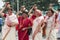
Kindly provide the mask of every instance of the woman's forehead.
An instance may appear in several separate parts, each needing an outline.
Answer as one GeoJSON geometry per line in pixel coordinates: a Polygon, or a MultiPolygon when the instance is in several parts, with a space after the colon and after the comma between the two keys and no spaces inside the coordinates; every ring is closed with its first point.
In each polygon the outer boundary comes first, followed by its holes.
{"type": "Polygon", "coordinates": [[[7,10],[10,11],[12,10],[7,10]]]}
{"type": "Polygon", "coordinates": [[[49,14],[51,11],[48,11],[49,14]]]}

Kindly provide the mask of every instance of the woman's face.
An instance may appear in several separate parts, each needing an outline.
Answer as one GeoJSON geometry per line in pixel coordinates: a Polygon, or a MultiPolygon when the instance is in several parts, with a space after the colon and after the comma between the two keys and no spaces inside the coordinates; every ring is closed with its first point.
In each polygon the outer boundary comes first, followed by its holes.
{"type": "Polygon", "coordinates": [[[33,10],[35,11],[37,8],[38,7],[34,7],[33,10]]]}
{"type": "Polygon", "coordinates": [[[49,10],[47,14],[49,17],[53,15],[54,14],[50,11],[49,10]]]}
{"type": "Polygon", "coordinates": [[[21,15],[25,18],[29,16],[28,15],[24,13],[21,15]]]}
{"type": "Polygon", "coordinates": [[[41,16],[41,12],[40,14],[37,10],[36,12],[35,10],[34,15],[39,16],[41,16]]]}
{"type": "Polygon", "coordinates": [[[12,13],[12,11],[10,10],[8,10],[8,14],[11,15],[12,13]]]}

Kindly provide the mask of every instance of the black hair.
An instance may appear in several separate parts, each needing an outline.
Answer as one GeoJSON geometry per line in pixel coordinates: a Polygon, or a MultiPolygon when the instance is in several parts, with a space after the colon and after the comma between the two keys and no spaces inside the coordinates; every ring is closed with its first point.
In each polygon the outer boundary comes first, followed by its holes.
{"type": "Polygon", "coordinates": [[[60,8],[57,10],[60,11],[60,8]]]}
{"type": "Polygon", "coordinates": [[[20,13],[17,15],[22,15],[24,13],[20,13]]]}
{"type": "Polygon", "coordinates": [[[26,16],[27,14],[29,18],[28,11],[23,11],[24,14],[25,12],[26,16]]]}
{"type": "Polygon", "coordinates": [[[6,9],[9,10],[13,11],[13,9],[11,8],[6,9]]]}
{"type": "Polygon", "coordinates": [[[24,11],[22,12],[28,15],[28,12],[26,11],[24,11]]]}
{"type": "Polygon", "coordinates": [[[54,11],[52,9],[48,9],[48,11],[51,11],[54,15],[54,11]]]}
{"type": "Polygon", "coordinates": [[[48,14],[48,11],[45,13],[48,14]]]}

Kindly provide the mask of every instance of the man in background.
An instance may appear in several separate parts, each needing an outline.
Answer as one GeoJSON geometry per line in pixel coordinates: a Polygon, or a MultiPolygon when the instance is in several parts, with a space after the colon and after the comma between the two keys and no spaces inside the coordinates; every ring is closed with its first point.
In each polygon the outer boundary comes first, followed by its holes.
{"type": "Polygon", "coordinates": [[[0,31],[1,33],[3,22],[3,20],[1,16],[0,17],[0,31]]]}

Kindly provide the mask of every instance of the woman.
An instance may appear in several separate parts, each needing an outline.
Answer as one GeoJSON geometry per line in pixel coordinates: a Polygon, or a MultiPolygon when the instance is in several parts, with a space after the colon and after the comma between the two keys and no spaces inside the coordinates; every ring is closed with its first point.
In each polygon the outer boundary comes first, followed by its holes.
{"type": "Polygon", "coordinates": [[[36,13],[36,18],[33,22],[32,31],[33,36],[32,39],[35,40],[43,40],[42,37],[42,29],[44,26],[44,17],[42,15],[38,15],[41,13],[39,11],[36,11],[35,15],[36,13]]]}
{"type": "Polygon", "coordinates": [[[25,10],[22,15],[23,19],[22,21],[20,17],[19,19],[21,20],[19,20],[20,22],[19,26],[17,27],[19,27],[18,32],[18,40],[29,40],[28,29],[31,28],[32,24],[32,22],[31,22],[29,18],[28,20],[28,14],[25,10]]]}
{"type": "Polygon", "coordinates": [[[0,13],[4,18],[5,16],[5,21],[4,25],[2,29],[2,40],[16,40],[15,27],[18,23],[18,21],[16,15],[12,13],[12,10],[10,6],[6,5],[7,6],[3,8],[0,12],[0,13]],[[8,7],[8,14],[4,14],[3,11],[6,10],[4,9],[8,7]]]}
{"type": "Polygon", "coordinates": [[[46,33],[46,37],[47,39],[45,40],[57,40],[56,33],[55,24],[56,26],[55,22],[55,18],[54,11],[51,9],[49,9],[48,12],[48,17],[47,22],[46,33]]]}

